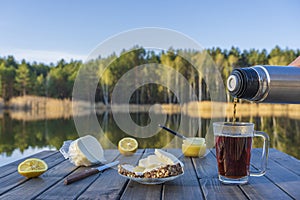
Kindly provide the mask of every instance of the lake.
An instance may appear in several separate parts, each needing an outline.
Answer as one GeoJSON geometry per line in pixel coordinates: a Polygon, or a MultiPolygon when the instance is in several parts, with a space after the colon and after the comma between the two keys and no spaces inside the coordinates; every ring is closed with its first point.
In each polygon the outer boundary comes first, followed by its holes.
{"type": "MultiPolygon", "coordinates": [[[[65,140],[74,140],[79,137],[72,117],[55,119],[31,120],[27,120],[13,119],[9,113],[4,113],[0,119],[0,166],[21,158],[35,153],[47,149],[55,150],[59,149],[65,140]]],[[[103,112],[96,115],[100,126],[104,132],[100,133],[91,131],[90,134],[95,135],[105,149],[117,148],[117,144],[119,140],[126,136],[132,136],[137,138],[140,148],[160,148],[164,147],[171,148],[181,148],[181,141],[165,131],[157,129],[157,132],[145,132],[138,128],[136,132],[129,133],[120,129],[111,112],[103,112]]],[[[286,153],[300,159],[300,119],[294,119],[286,117],[240,117],[237,121],[250,121],[256,124],[256,130],[264,131],[269,134],[271,141],[270,146],[286,153]]],[[[211,119],[185,116],[178,114],[167,114],[165,120],[166,126],[179,131],[186,136],[198,136],[205,137],[206,133],[211,131],[211,119]],[[182,127],[179,126],[181,123],[182,127]]],[[[152,122],[147,112],[136,112],[130,114],[133,122],[143,127],[145,127],[152,122]]],[[[91,116],[87,115],[79,118],[85,125],[89,126],[88,122],[91,116]]],[[[262,144],[258,139],[254,139],[254,147],[258,147],[262,144]]],[[[128,116],[123,113],[117,113],[119,119],[124,119],[128,116]]],[[[153,114],[152,119],[161,118],[161,114],[153,114]]],[[[212,137],[207,137],[209,141],[212,137]]]]}

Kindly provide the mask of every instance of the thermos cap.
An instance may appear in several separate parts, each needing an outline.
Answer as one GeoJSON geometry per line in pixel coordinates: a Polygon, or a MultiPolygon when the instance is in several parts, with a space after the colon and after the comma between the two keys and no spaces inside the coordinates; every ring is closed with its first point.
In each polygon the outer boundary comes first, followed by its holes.
{"type": "Polygon", "coordinates": [[[239,81],[238,82],[238,77],[234,75],[230,75],[228,79],[227,80],[227,87],[230,92],[235,91],[233,90],[237,90],[238,83],[239,81]]]}
{"type": "Polygon", "coordinates": [[[232,73],[227,80],[227,87],[230,93],[233,97],[251,99],[257,94],[259,87],[259,79],[258,75],[254,69],[250,68],[243,68],[239,69],[235,69],[232,73]]]}

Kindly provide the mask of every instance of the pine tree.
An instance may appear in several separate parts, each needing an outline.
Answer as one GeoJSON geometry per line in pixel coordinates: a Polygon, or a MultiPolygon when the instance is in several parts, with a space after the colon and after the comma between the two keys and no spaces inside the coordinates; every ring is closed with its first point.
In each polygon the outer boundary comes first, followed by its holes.
{"type": "Polygon", "coordinates": [[[5,105],[7,105],[10,99],[13,95],[13,90],[15,74],[15,71],[13,66],[8,66],[4,61],[0,66],[0,73],[1,91],[1,95],[4,100],[5,105]]]}
{"type": "Polygon", "coordinates": [[[17,91],[19,91],[23,96],[26,95],[27,92],[29,88],[30,82],[30,71],[28,66],[26,62],[23,60],[21,65],[20,65],[16,71],[16,75],[15,79],[16,83],[16,87],[17,91]]]}

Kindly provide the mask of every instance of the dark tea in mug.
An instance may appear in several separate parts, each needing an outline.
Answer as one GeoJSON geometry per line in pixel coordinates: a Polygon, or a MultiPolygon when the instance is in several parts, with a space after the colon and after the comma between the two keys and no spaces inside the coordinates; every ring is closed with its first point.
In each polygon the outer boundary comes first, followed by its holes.
{"type": "Polygon", "coordinates": [[[221,176],[228,178],[234,179],[238,179],[249,175],[249,170],[251,154],[252,137],[240,137],[220,136],[216,136],[215,140],[216,144],[216,152],[218,167],[218,171],[221,176]]]}
{"type": "Polygon", "coordinates": [[[216,154],[218,169],[218,176],[220,181],[225,184],[244,184],[248,182],[249,176],[261,176],[265,174],[266,170],[267,161],[269,145],[269,138],[267,134],[263,132],[254,130],[254,123],[240,122],[231,123],[229,122],[213,122],[213,128],[215,139],[216,154]],[[264,139],[261,163],[261,169],[257,172],[250,172],[249,169],[250,165],[251,151],[252,141],[253,137],[260,137],[264,139]]]}

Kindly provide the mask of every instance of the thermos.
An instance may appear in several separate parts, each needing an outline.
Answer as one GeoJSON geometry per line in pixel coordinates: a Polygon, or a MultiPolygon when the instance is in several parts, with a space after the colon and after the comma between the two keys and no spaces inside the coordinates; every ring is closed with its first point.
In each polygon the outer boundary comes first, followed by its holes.
{"type": "Polygon", "coordinates": [[[284,66],[264,66],[258,65],[258,66],[236,69],[233,70],[227,81],[227,87],[229,91],[232,96],[238,98],[256,102],[283,103],[300,104],[300,67],[284,66]]]}

